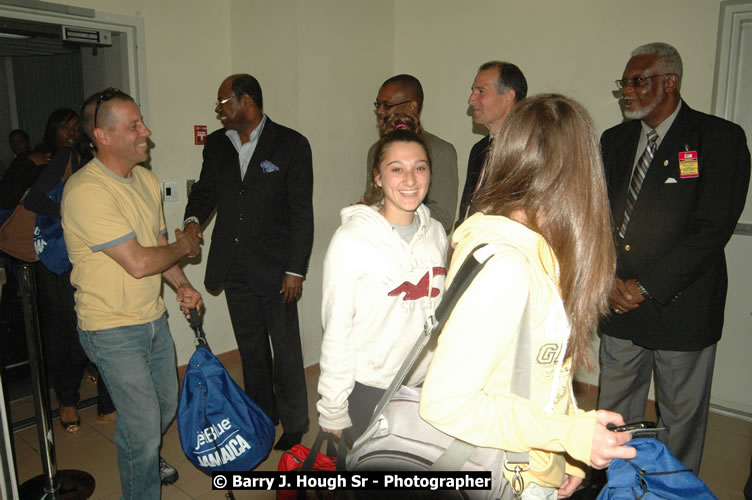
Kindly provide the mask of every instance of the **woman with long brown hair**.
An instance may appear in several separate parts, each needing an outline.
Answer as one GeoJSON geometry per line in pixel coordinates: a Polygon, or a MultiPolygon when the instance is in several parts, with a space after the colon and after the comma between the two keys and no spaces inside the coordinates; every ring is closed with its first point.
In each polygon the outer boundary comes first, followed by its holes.
{"type": "Polygon", "coordinates": [[[522,498],[561,498],[571,495],[583,477],[582,464],[604,469],[614,457],[632,458],[636,450],[622,445],[632,436],[607,430],[606,424],[624,425],[621,415],[605,411],[578,412],[572,393],[572,377],[578,367],[591,367],[589,346],[600,315],[607,313],[607,300],[613,281],[615,262],[609,210],[598,141],[590,116],[580,104],[560,95],[540,95],[520,102],[505,120],[489,158],[487,181],[473,203],[478,211],[455,231],[453,238],[454,251],[447,282],[477,245],[487,242],[496,252],[457,304],[440,337],[424,386],[421,401],[421,416],[442,431],[478,446],[530,452],[530,469],[522,473],[525,485],[522,498]],[[512,392],[512,380],[523,372],[529,379],[526,398],[512,392]]]}

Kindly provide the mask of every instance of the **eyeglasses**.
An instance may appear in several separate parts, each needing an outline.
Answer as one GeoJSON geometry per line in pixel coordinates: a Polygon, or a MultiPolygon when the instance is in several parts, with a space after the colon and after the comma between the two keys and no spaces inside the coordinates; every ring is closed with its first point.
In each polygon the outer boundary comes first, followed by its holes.
{"type": "Polygon", "coordinates": [[[223,105],[230,101],[232,98],[236,97],[236,94],[232,94],[232,95],[226,98],[218,100],[215,104],[215,108],[223,105]]]}
{"type": "Polygon", "coordinates": [[[375,110],[377,111],[382,108],[386,111],[388,111],[397,106],[411,102],[413,100],[408,100],[397,103],[395,103],[391,104],[386,102],[380,101],[374,101],[373,105],[374,105],[375,110]]]}
{"type": "Polygon", "coordinates": [[[675,73],[666,73],[662,74],[642,77],[636,77],[629,79],[623,79],[615,80],[616,85],[620,89],[630,86],[636,88],[644,86],[647,81],[653,78],[657,77],[671,75],[675,73]]]}
{"type": "Polygon", "coordinates": [[[94,118],[93,122],[94,128],[97,128],[97,120],[98,112],[102,103],[110,100],[119,95],[125,95],[122,91],[116,88],[110,87],[100,92],[98,97],[95,108],[94,118]]]}

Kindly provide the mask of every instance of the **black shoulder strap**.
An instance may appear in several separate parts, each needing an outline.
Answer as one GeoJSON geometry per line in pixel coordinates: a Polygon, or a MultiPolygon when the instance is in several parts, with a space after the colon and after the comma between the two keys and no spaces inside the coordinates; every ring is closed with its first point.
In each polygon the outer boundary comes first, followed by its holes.
{"type": "Polygon", "coordinates": [[[196,336],[196,349],[203,347],[211,352],[211,350],[206,339],[206,337],[202,327],[202,322],[197,309],[193,308],[189,310],[189,322],[196,336]]]}

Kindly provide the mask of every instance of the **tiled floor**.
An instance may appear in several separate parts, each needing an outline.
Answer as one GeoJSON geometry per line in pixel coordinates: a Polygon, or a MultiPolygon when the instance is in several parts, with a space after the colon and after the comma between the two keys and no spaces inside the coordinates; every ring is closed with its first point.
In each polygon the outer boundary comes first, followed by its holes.
{"type": "MultiPolygon", "coordinates": [[[[73,436],[64,432],[56,419],[54,423],[54,432],[58,469],[76,469],[88,472],[97,480],[93,499],[118,499],[120,494],[115,445],[113,441],[115,423],[103,424],[96,420],[96,409],[92,407],[81,411],[82,430],[73,436]]],[[[752,453],[752,424],[727,417],[711,414],[707,436],[703,464],[700,476],[721,500],[743,500],[742,489],[750,468],[752,453]]],[[[224,492],[212,491],[209,478],[187,461],[180,448],[177,429],[174,422],[164,437],[162,455],[179,470],[180,478],[174,485],[163,487],[163,499],[223,499],[224,492]]],[[[15,455],[19,483],[42,473],[36,428],[32,427],[15,433],[15,455]]],[[[315,367],[306,371],[312,429],[304,436],[303,445],[310,446],[315,436],[317,416],[315,412],[317,373],[315,367]]],[[[237,491],[234,496],[239,499],[273,499],[275,492],[237,491]]],[[[30,399],[14,403],[13,410],[15,416],[34,414],[30,399]]],[[[273,450],[268,458],[257,469],[274,471],[282,452],[273,450]]],[[[236,380],[241,380],[240,361],[228,361],[225,366],[236,380]]],[[[586,409],[594,407],[595,399],[590,395],[579,395],[580,406],[586,409]]],[[[82,388],[85,397],[93,394],[94,386],[84,383],[82,388]]],[[[281,428],[277,427],[277,438],[281,433],[281,428]]]]}

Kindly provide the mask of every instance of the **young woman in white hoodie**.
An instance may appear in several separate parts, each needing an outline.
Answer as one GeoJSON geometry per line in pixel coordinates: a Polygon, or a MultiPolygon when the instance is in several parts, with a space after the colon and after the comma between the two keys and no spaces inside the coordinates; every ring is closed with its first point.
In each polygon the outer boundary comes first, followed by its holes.
{"type": "MultiPolygon", "coordinates": [[[[467,256],[482,242],[496,251],[456,305],[439,338],[422,391],[420,415],[438,429],[477,446],[498,448],[515,452],[529,452],[529,468],[521,474],[525,487],[521,498],[557,499],[570,496],[582,480],[584,464],[604,469],[613,458],[633,458],[636,449],[625,445],[631,434],[608,431],[607,424],[624,425],[621,415],[606,411],[578,411],[572,393],[572,378],[578,367],[592,366],[590,342],[600,316],[607,313],[608,298],[614,280],[615,260],[610,215],[597,135],[587,111],[579,104],[561,95],[544,95],[527,98],[516,105],[503,124],[489,156],[487,181],[473,202],[478,212],[458,227],[453,236],[454,251],[448,277],[448,283],[467,256]],[[523,373],[529,381],[520,391],[512,388],[523,373]]],[[[507,479],[513,480],[513,472],[504,469],[507,479]]]]}
{"type": "MultiPolygon", "coordinates": [[[[417,121],[404,116],[393,119],[393,130],[382,137],[376,148],[373,167],[373,186],[366,204],[354,205],[341,210],[342,223],[332,238],[324,260],[322,311],[323,334],[318,391],[321,397],[317,404],[320,425],[323,430],[339,435],[343,429],[352,427],[353,440],[364,431],[378,401],[396,373],[440,300],[444,289],[447,238],[441,224],[430,216],[430,210],[422,203],[430,184],[430,160],[425,143],[415,131],[417,121]]],[[[421,380],[425,374],[428,359],[423,359],[412,373],[412,380],[421,380]]]]}

